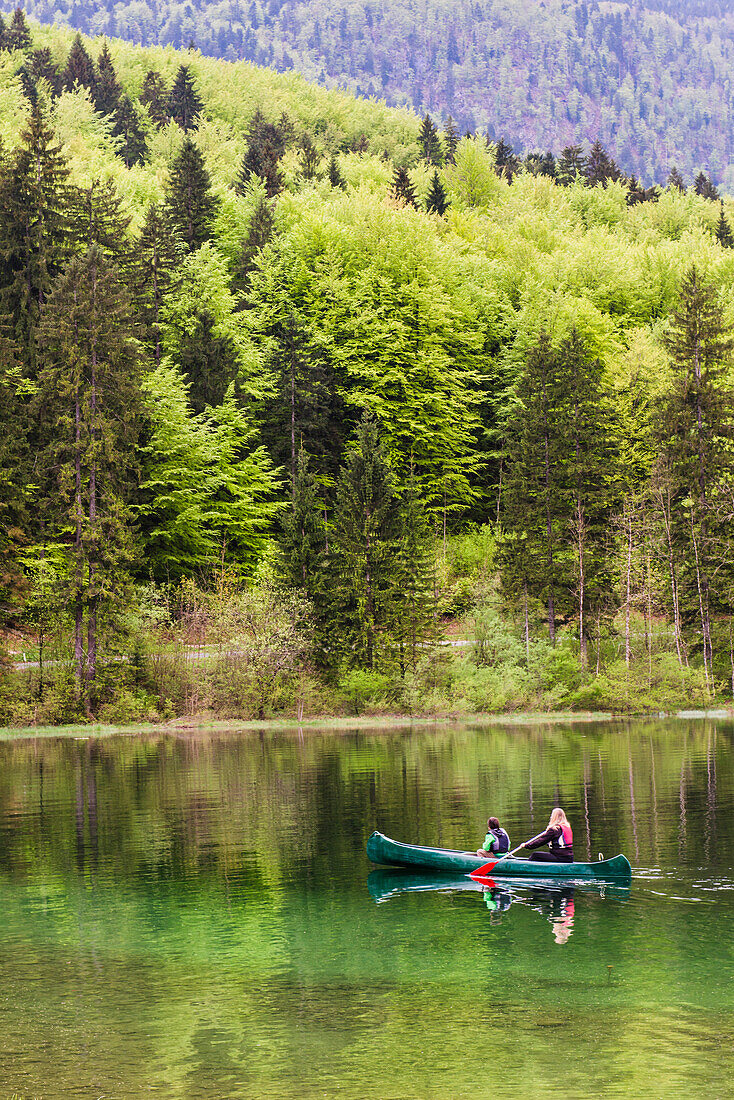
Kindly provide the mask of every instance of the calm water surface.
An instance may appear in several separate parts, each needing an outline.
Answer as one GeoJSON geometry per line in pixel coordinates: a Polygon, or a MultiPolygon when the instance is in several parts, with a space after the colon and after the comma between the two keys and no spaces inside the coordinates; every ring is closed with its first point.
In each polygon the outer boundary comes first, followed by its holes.
{"type": "Polygon", "coordinates": [[[732,1096],[734,1074],[734,726],[704,720],[514,728],[482,727],[344,734],[213,734],[209,736],[17,741],[0,743],[0,1096],[99,1098],[372,1098],[732,1096]],[[499,815],[516,843],[542,828],[556,803],[564,805],[574,825],[577,859],[626,852],[635,870],[631,890],[545,890],[507,882],[494,891],[374,870],[363,848],[373,827],[410,842],[476,848],[489,812],[499,815]]]}

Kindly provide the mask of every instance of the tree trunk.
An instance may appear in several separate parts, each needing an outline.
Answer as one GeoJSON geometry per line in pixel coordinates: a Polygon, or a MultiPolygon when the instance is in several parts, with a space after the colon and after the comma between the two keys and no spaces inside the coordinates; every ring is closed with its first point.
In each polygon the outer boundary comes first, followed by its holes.
{"type": "Polygon", "coordinates": [[[588,665],[587,641],[586,637],[584,615],[585,589],[584,542],[583,536],[584,520],[582,503],[579,496],[577,496],[577,540],[579,560],[579,610],[578,614],[579,626],[580,659],[581,667],[585,670],[588,665]]]}
{"type": "Polygon", "coordinates": [[[528,603],[528,593],[527,580],[524,583],[524,623],[525,635],[526,661],[529,668],[530,662],[530,651],[529,628],[528,603]]]}
{"type": "Polygon", "coordinates": [[[696,566],[697,588],[703,640],[703,652],[705,676],[707,691],[710,691],[709,665],[708,658],[708,648],[706,642],[706,613],[704,607],[704,594],[702,588],[699,561],[698,544],[695,533],[692,509],[691,511],[691,531],[692,541],[696,566]]]}
{"type": "Polygon", "coordinates": [[[83,636],[83,617],[84,613],[83,594],[83,566],[82,521],[81,462],[81,405],[79,389],[78,381],[75,396],[75,557],[74,641],[76,673],[80,702],[85,698],[85,662],[83,636]]]}
{"type": "Polygon", "coordinates": [[[628,505],[627,512],[627,555],[626,588],[625,627],[625,662],[628,669],[631,663],[630,609],[631,599],[632,544],[633,543],[632,528],[632,514],[628,505]]]}

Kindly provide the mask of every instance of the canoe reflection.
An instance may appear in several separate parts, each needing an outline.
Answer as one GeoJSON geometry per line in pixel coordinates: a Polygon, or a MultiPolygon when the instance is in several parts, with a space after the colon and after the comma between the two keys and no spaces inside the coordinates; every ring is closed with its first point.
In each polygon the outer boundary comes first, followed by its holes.
{"type": "Polygon", "coordinates": [[[559,884],[556,880],[512,880],[488,879],[476,882],[467,876],[458,876],[409,873],[397,870],[374,870],[367,877],[368,890],[374,901],[379,904],[404,893],[427,892],[449,894],[460,892],[473,892],[481,895],[491,915],[491,923],[498,923],[513,903],[529,907],[543,914],[550,923],[553,937],[558,944],[565,944],[572,935],[575,917],[575,894],[586,894],[623,900],[630,896],[630,888],[626,886],[584,882],[559,884]]]}

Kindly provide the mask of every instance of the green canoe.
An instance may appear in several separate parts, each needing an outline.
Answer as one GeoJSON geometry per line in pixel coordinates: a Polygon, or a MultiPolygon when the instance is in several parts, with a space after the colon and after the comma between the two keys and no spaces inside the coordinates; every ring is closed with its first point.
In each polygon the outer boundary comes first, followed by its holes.
{"type": "MultiPolygon", "coordinates": [[[[400,867],[418,868],[456,874],[469,874],[496,857],[489,855],[482,857],[463,851],[417,846],[394,841],[375,830],[368,841],[366,848],[369,859],[376,864],[400,867]]],[[[607,882],[631,881],[631,865],[623,854],[610,858],[591,863],[559,863],[535,862],[528,859],[512,858],[497,861],[492,873],[492,877],[535,877],[571,880],[595,880],[607,882]]]]}

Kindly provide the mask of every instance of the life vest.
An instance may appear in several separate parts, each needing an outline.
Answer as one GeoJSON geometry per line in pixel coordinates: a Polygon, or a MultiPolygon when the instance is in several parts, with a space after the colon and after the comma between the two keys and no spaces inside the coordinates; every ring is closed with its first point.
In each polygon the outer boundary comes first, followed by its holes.
{"type": "Polygon", "coordinates": [[[560,836],[550,841],[549,845],[550,849],[561,850],[572,848],[573,844],[573,834],[570,826],[564,825],[560,827],[562,831],[560,836]]]}
{"type": "Polygon", "coordinates": [[[489,831],[489,835],[491,835],[497,840],[497,846],[492,850],[496,854],[502,854],[508,852],[510,849],[510,839],[508,834],[501,826],[497,829],[493,829],[489,831]]]}

